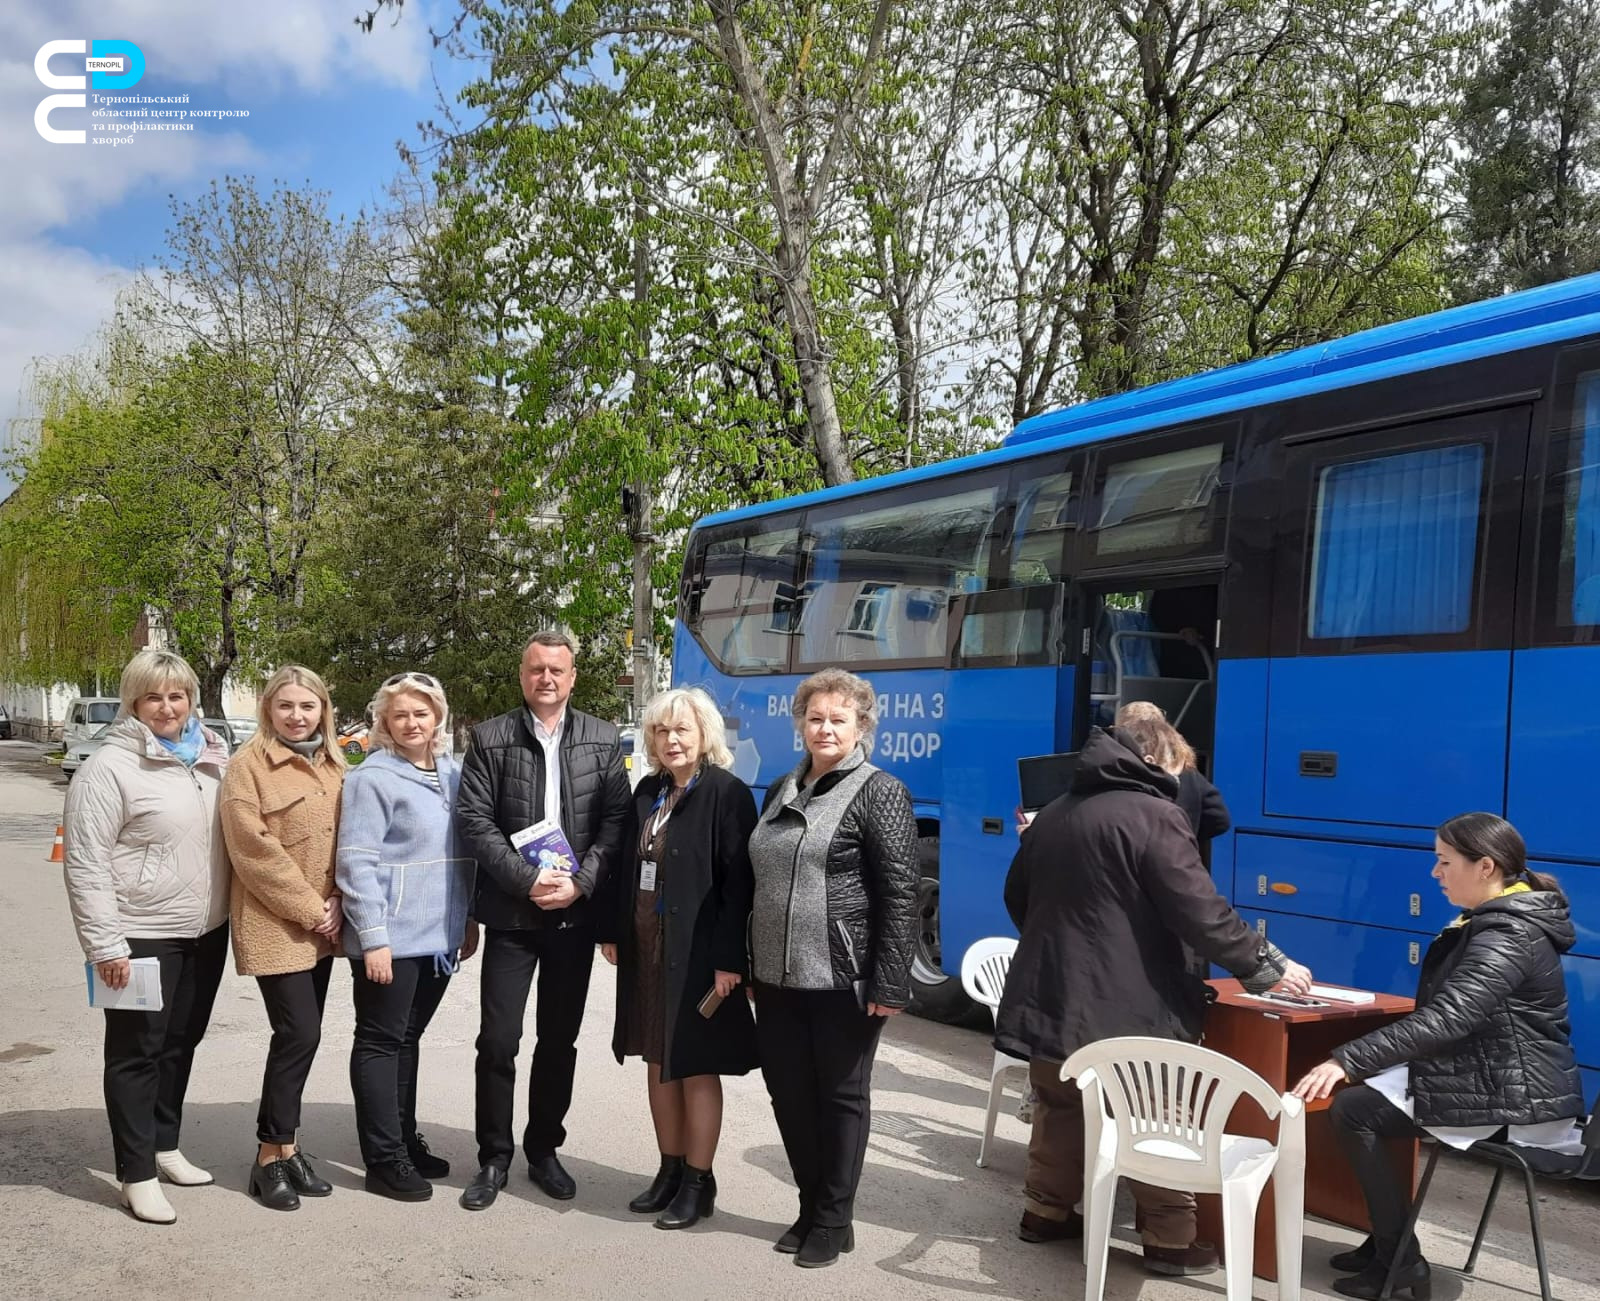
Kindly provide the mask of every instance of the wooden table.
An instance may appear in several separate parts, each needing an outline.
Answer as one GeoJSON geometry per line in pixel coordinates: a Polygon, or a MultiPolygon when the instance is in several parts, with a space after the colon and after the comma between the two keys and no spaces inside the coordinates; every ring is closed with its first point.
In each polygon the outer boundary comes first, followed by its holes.
{"type": "MultiPolygon", "coordinates": [[[[1208,1011],[1202,1044],[1256,1071],[1276,1092],[1288,1092],[1306,1071],[1329,1058],[1331,1050],[1412,1011],[1414,1000],[1378,993],[1371,1004],[1335,1004],[1321,1008],[1300,1008],[1249,999],[1236,979],[1209,980],[1219,997],[1208,1011]]],[[[1305,1213],[1362,1230],[1370,1227],[1365,1206],[1355,1175],[1335,1143],[1326,1099],[1307,1105],[1305,1213]]],[[[1271,1186],[1262,1195],[1256,1220],[1255,1273],[1264,1279],[1276,1280],[1275,1214],[1271,1186]]],[[[1244,1099],[1237,1104],[1228,1125],[1228,1132],[1274,1138],[1276,1127],[1252,1100],[1244,1099]]],[[[1199,1196],[1199,1238],[1222,1246],[1221,1203],[1217,1196],[1199,1196]]],[[[1416,1140],[1392,1140],[1391,1151],[1410,1187],[1415,1187],[1417,1155],[1416,1140]]]]}

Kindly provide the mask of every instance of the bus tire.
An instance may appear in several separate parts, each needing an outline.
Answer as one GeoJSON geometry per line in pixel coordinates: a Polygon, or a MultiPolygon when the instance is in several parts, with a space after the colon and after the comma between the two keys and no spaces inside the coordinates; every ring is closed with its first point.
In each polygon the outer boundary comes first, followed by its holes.
{"type": "Polygon", "coordinates": [[[918,927],[913,953],[909,1011],[918,1016],[942,1023],[983,1028],[989,1024],[988,1010],[968,997],[958,977],[950,977],[942,968],[939,904],[939,840],[937,836],[922,836],[918,843],[919,878],[918,895],[918,927]]]}

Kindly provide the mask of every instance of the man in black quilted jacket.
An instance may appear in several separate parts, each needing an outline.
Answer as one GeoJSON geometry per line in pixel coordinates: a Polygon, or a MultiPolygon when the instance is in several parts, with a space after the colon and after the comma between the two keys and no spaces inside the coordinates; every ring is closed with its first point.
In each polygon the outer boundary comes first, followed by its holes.
{"type": "Polygon", "coordinates": [[[490,1207],[504,1186],[515,1149],[512,1132],[517,1057],[530,987],[537,970],[536,1042],[529,1071],[528,1119],[522,1140],[531,1178],[549,1197],[572,1199],[577,1186],[557,1158],[573,1088],[577,1042],[596,948],[590,900],[603,887],[621,852],[632,803],[616,727],[568,706],[576,678],[574,641],[564,633],[549,630],[535,635],[523,650],[520,677],[525,706],[475,726],[465,758],[456,809],[457,827],[478,865],[474,916],[486,931],[481,973],[481,1022],[476,1047],[476,1125],[480,1171],[461,1196],[462,1206],[475,1211],[490,1207]],[[558,821],[578,860],[573,872],[534,868],[510,843],[511,835],[545,819],[558,821]]]}

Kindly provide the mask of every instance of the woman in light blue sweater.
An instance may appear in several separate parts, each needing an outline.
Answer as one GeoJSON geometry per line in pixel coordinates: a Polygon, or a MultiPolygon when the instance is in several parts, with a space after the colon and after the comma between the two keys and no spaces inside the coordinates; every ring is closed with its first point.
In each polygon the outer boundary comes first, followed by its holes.
{"type": "Polygon", "coordinates": [[[368,1191],[400,1200],[421,1201],[432,1195],[431,1179],[447,1176],[450,1164],[430,1151],[415,1127],[419,1042],[442,998],[453,971],[477,949],[477,926],[468,918],[476,864],[463,853],[452,823],[460,770],[449,753],[448,708],[441,685],[430,675],[412,672],[388,678],[371,701],[371,737],[378,747],[345,779],[337,855],[337,882],[344,901],[345,945],[353,970],[356,1019],[350,1069],[368,1191]]]}

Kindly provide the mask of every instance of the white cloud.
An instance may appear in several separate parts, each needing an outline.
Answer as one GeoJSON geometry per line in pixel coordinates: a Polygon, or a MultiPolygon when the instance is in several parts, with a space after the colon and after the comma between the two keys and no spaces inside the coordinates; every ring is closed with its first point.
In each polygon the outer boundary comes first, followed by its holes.
{"type": "MultiPolygon", "coordinates": [[[[0,367],[0,443],[9,446],[13,419],[33,414],[26,386],[33,364],[83,350],[110,315],[117,292],[132,279],[133,272],[76,249],[57,247],[42,239],[16,241],[0,238],[0,367]]],[[[0,498],[11,490],[6,476],[0,470],[0,498]]]]}
{"type": "MultiPolygon", "coordinates": [[[[134,272],[51,238],[52,229],[114,207],[131,195],[194,178],[260,168],[268,161],[247,127],[236,131],[217,123],[199,123],[190,134],[146,134],[119,148],[48,143],[33,128],[34,109],[46,92],[33,70],[34,53],[49,39],[124,39],[138,44],[147,59],[147,75],[191,96],[194,107],[218,107],[220,87],[246,106],[257,92],[262,103],[286,93],[313,96],[349,85],[422,89],[427,84],[431,49],[425,4],[410,0],[398,25],[381,14],[370,36],[359,31],[353,19],[371,0],[158,0],[55,0],[51,5],[10,3],[0,7],[0,366],[0,439],[25,403],[24,385],[34,358],[74,352],[88,342],[111,309],[117,290],[134,272]]],[[[88,126],[85,111],[53,114],[56,127],[88,126]]],[[[59,74],[70,71],[66,55],[52,65],[59,74]]],[[[10,489],[0,475],[0,496],[10,489]]]]}

